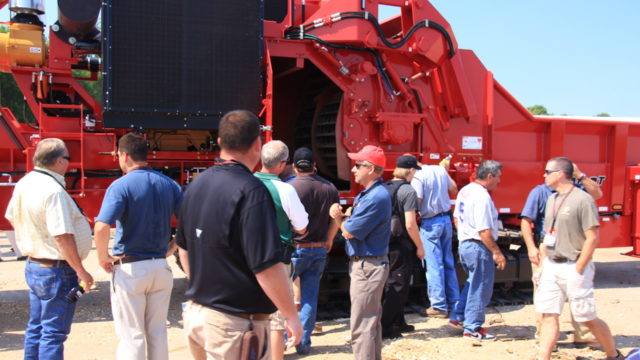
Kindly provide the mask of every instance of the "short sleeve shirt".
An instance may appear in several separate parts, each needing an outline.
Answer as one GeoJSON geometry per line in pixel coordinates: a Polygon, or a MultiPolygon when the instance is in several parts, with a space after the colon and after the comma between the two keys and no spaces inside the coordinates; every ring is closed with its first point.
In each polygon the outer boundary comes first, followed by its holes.
{"type": "Polygon", "coordinates": [[[306,234],[294,234],[294,241],[298,243],[307,242],[322,242],[326,241],[326,235],[332,220],[329,215],[329,210],[332,204],[339,202],[339,193],[335,186],[330,182],[315,174],[297,176],[288,183],[293,186],[299,196],[300,200],[307,211],[309,216],[309,222],[306,234]]]}
{"type": "Polygon", "coordinates": [[[541,184],[532,189],[528,196],[525,204],[519,217],[529,217],[534,223],[534,228],[533,230],[535,234],[539,234],[541,238],[544,237],[543,222],[544,224],[546,206],[547,200],[554,190],[545,184],[541,184]]]}
{"type": "Polygon", "coordinates": [[[399,204],[399,208],[404,212],[413,211],[418,211],[419,209],[418,204],[418,200],[416,192],[413,187],[408,184],[404,184],[399,187],[397,195],[397,200],[399,204]]]}
{"type": "Polygon", "coordinates": [[[114,255],[125,255],[135,257],[160,257],[166,254],[168,244],[171,239],[171,223],[172,215],[177,212],[182,196],[181,188],[177,183],[168,177],[156,171],[149,169],[136,169],[113,182],[107,189],[99,214],[95,220],[109,224],[116,224],[113,251],[114,255]]]}
{"type": "Polygon", "coordinates": [[[546,207],[546,214],[544,228],[547,233],[550,231],[552,223],[556,231],[556,243],[554,247],[547,247],[547,257],[561,256],[565,257],[571,261],[576,261],[579,256],[586,239],[585,232],[593,227],[599,226],[598,211],[594,200],[589,194],[583,191],[579,191],[575,189],[566,195],[562,195],[555,193],[548,199],[546,207]],[[554,214],[556,218],[555,224],[553,224],[554,214]],[[566,196],[564,202],[561,200],[566,196]]]}
{"type": "Polygon", "coordinates": [[[85,217],[64,188],[65,180],[63,176],[48,169],[35,168],[45,173],[33,171],[24,176],[16,185],[6,211],[5,216],[14,227],[17,244],[24,255],[40,258],[59,260],[65,259],[53,237],[65,234],[73,234],[76,248],[81,259],[85,259],[90,252],[92,240],[90,227],[85,217]]]}
{"type": "Polygon", "coordinates": [[[352,214],[343,224],[347,232],[355,237],[346,241],[345,249],[348,256],[358,255],[359,256],[377,256],[387,254],[390,235],[391,207],[391,200],[388,192],[381,179],[377,179],[374,183],[364,190],[355,198],[353,207],[352,214]]]}
{"type": "Polygon", "coordinates": [[[451,203],[448,191],[449,187],[452,183],[444,167],[437,165],[423,165],[421,170],[418,170],[415,174],[411,184],[415,190],[418,198],[422,199],[422,203],[420,213],[422,217],[430,218],[443,212],[451,211],[451,203]]]}
{"type": "Polygon", "coordinates": [[[259,285],[255,275],[282,261],[283,247],[279,237],[273,200],[264,184],[258,179],[241,163],[226,161],[208,169],[198,176],[187,188],[179,214],[179,223],[176,236],[178,245],[189,252],[190,277],[186,296],[199,304],[216,309],[245,313],[272,313],[277,309],[259,285]]]}
{"type": "Polygon", "coordinates": [[[492,237],[495,241],[498,237],[498,230],[499,226],[498,219],[498,213],[488,191],[480,184],[472,182],[461,189],[457,197],[454,212],[454,216],[458,221],[458,240],[462,241],[470,239],[481,240],[479,233],[484,230],[490,229],[492,237]]]}

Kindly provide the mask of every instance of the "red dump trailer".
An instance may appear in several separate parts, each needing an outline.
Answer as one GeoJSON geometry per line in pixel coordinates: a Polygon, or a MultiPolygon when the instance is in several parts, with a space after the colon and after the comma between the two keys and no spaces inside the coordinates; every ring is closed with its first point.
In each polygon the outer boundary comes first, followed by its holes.
{"type": "MultiPolygon", "coordinates": [[[[620,118],[534,117],[487,70],[472,50],[459,49],[452,27],[427,0],[364,0],[164,1],[58,0],[59,21],[47,28],[37,19],[44,9],[40,1],[11,1],[10,32],[0,34],[0,71],[12,74],[35,120],[18,119],[9,108],[0,108],[0,209],[3,213],[16,181],[32,167],[33,148],[41,138],[58,137],[67,143],[72,159],[67,179],[68,189],[91,218],[97,215],[105,189],[120,174],[115,156],[116,140],[127,131],[142,131],[149,141],[152,165],[185,186],[203,169],[211,165],[217,154],[217,123],[224,112],[241,107],[256,112],[263,121],[266,139],[279,138],[293,148],[308,146],[316,153],[319,173],[335,183],[348,204],[360,189],[349,176],[352,164],[346,155],[372,143],[383,147],[388,157],[387,177],[398,155],[411,152],[425,163],[435,163],[452,154],[451,173],[460,186],[466,184],[481,159],[496,159],[505,166],[501,183],[492,195],[504,225],[501,242],[507,252],[511,244],[521,244],[517,217],[531,188],[542,182],[546,159],[564,155],[577,162],[582,170],[601,184],[604,196],[597,201],[601,217],[601,247],[633,246],[632,255],[640,255],[640,121],[620,118]],[[102,78],[102,101],[94,99],[79,82],[102,78]],[[398,16],[379,22],[379,5],[392,5],[401,11],[398,16]],[[94,26],[102,9],[102,34],[94,26]],[[48,31],[48,45],[42,33],[48,31]]],[[[525,260],[517,266],[515,278],[525,279],[525,260]]],[[[9,224],[0,216],[0,228],[10,230],[9,224]]]]}

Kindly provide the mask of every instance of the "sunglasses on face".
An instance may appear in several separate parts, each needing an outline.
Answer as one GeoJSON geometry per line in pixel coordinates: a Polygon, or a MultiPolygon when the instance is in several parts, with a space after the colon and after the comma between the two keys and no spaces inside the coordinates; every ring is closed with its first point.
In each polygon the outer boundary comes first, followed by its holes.
{"type": "Polygon", "coordinates": [[[549,174],[560,171],[561,170],[550,170],[546,169],[544,170],[545,174],[549,175],[549,174]]]}

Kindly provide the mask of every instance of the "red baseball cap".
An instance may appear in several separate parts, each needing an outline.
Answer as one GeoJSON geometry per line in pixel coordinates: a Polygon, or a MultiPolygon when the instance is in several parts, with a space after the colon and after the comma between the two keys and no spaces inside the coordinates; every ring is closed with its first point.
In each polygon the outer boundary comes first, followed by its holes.
{"type": "Polygon", "coordinates": [[[362,148],[359,152],[355,153],[348,153],[349,158],[355,161],[367,161],[374,165],[385,168],[386,162],[386,158],[383,149],[377,146],[367,145],[362,148]]]}

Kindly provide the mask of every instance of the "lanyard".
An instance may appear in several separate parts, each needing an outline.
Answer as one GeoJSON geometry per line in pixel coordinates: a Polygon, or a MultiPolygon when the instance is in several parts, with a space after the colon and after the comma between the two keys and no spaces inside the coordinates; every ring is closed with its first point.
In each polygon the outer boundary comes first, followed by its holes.
{"type": "Polygon", "coordinates": [[[563,197],[558,207],[556,209],[555,205],[557,198],[557,197],[554,198],[553,211],[553,220],[551,225],[550,230],[554,230],[556,228],[554,228],[557,218],[559,209],[561,208],[564,202],[568,197],[575,187],[576,186],[572,186],[570,191],[563,197]]]}
{"type": "MultiPolygon", "coordinates": [[[[44,171],[37,169],[33,169],[34,172],[37,172],[48,176],[52,178],[56,183],[62,187],[65,192],[66,192],[66,188],[52,175],[44,171]]],[[[78,204],[74,198],[69,195],[70,198],[74,203],[80,212],[85,218],[86,216],[84,212],[80,206],[78,204]]]]}

